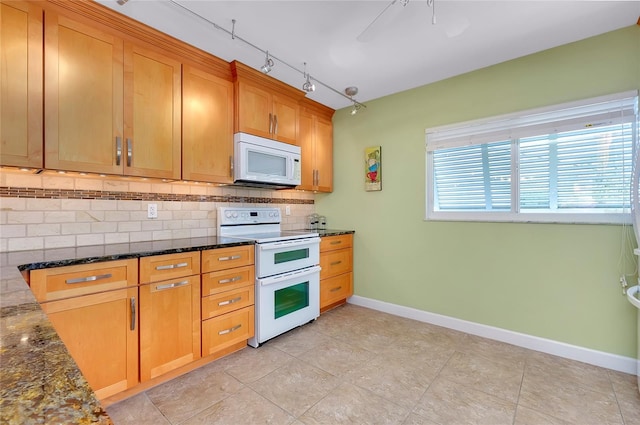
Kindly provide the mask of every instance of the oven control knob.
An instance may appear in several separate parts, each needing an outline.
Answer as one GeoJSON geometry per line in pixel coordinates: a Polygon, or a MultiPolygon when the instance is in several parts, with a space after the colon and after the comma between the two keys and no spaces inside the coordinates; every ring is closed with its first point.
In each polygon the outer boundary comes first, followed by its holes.
{"type": "Polygon", "coordinates": [[[234,217],[232,218],[237,218],[238,217],[238,213],[237,212],[233,212],[232,216],[234,217]]]}
{"type": "Polygon", "coordinates": [[[227,218],[231,218],[232,217],[232,213],[229,211],[228,210],[225,214],[225,215],[227,218]]]}

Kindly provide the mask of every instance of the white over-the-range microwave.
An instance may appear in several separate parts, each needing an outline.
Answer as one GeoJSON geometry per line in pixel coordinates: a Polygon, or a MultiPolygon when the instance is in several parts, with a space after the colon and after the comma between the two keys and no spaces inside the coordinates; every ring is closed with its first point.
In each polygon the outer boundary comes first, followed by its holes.
{"type": "Polygon", "coordinates": [[[279,189],[292,188],[301,184],[301,150],[299,146],[292,145],[245,133],[235,133],[234,138],[234,185],[279,189]]]}

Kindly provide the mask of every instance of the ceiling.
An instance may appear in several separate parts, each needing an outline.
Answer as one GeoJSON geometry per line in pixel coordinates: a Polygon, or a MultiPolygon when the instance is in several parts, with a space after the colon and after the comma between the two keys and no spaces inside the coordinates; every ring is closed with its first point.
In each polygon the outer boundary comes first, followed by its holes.
{"type": "Polygon", "coordinates": [[[232,31],[232,19],[236,20],[234,34],[298,69],[294,70],[276,60],[270,76],[301,89],[303,82],[304,61],[317,89],[307,96],[335,109],[352,105],[348,99],[323,86],[319,81],[341,93],[349,86],[357,86],[359,91],[355,99],[364,102],[512,59],[635,24],[640,16],[640,1],[556,1],[533,0],[471,1],[435,0],[436,25],[432,24],[433,8],[427,0],[411,0],[405,6],[398,0],[364,33],[368,25],[390,4],[392,0],[368,1],[320,1],[304,0],[290,1],[130,0],[121,7],[115,0],[99,0],[106,6],[228,61],[237,60],[258,69],[265,63],[265,54],[213,26],[212,22],[228,31],[232,31]],[[185,7],[206,19],[193,15],[185,7]]]}

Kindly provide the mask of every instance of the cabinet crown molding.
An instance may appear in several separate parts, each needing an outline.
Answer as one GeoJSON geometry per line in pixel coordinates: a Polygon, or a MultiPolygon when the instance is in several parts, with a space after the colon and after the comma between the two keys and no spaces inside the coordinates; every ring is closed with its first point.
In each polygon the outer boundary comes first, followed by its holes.
{"type": "Polygon", "coordinates": [[[236,82],[239,80],[251,82],[265,89],[275,91],[293,98],[298,101],[304,98],[305,92],[273,78],[238,61],[233,60],[230,64],[233,78],[236,82]]]}

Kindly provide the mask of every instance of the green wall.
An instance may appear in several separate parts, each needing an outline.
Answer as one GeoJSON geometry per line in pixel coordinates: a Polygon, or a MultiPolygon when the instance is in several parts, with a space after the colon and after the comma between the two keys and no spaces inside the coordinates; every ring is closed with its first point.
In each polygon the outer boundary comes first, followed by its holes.
{"type": "MultiPolygon", "coordinates": [[[[507,223],[425,222],[425,128],[640,88],[640,26],[636,25],[368,102],[366,109],[351,117],[348,109],[338,110],[334,117],[334,193],[316,196],[316,210],[328,218],[329,227],[355,229],[355,294],[361,296],[629,357],[636,357],[636,311],[622,294],[618,279],[623,270],[619,263],[623,233],[622,226],[507,223]],[[364,192],[364,147],[382,145],[382,192],[364,192]]],[[[626,273],[633,273],[633,265],[627,260],[626,273]]]]}

